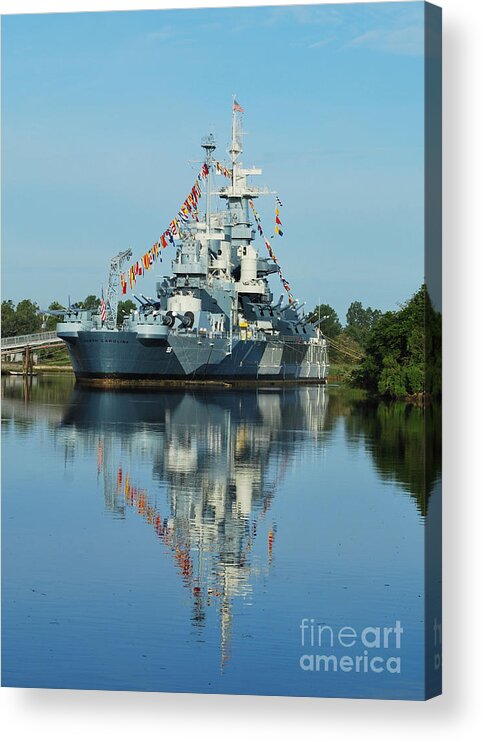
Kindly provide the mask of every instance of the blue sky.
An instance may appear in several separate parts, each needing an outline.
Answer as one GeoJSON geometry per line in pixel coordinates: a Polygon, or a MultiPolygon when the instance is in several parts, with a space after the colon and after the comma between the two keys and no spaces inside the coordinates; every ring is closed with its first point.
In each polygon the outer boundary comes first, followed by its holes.
{"type": "MultiPolygon", "coordinates": [[[[32,298],[45,307],[52,299],[83,298],[106,284],[110,256],[130,246],[139,258],[166,228],[191,187],[198,167],[188,161],[201,158],[200,137],[213,130],[218,142],[218,158],[224,158],[230,130],[232,92],[245,108],[245,164],[264,168],[259,183],[277,191],[283,202],[284,237],[273,239],[273,247],[296,296],[313,306],[319,300],[334,305],[342,320],[352,299],[384,310],[397,308],[423,281],[423,113],[423,2],[395,3],[10,16],[2,18],[2,298],[32,298]]],[[[266,233],[272,233],[274,199],[272,195],[257,202],[266,233]]],[[[155,272],[148,273],[143,281],[143,294],[154,294],[155,272]]],[[[169,273],[171,253],[167,249],[157,274],[169,273]]],[[[275,298],[282,288],[273,280],[275,298]]]]}

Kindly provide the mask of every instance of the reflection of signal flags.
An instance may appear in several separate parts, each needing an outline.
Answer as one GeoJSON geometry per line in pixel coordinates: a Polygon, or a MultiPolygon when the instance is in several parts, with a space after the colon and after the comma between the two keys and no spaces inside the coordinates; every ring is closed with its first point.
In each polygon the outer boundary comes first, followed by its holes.
{"type": "Polygon", "coordinates": [[[272,560],[273,552],[274,534],[274,531],[270,529],[268,536],[268,552],[269,562],[273,561],[272,560]]]}
{"type": "Polygon", "coordinates": [[[103,443],[101,438],[99,437],[98,441],[97,456],[97,474],[99,475],[102,467],[103,457],[103,443]]]}
{"type": "Polygon", "coordinates": [[[119,466],[117,478],[117,490],[118,494],[120,493],[122,485],[123,477],[122,467],[120,466],[119,466]]]}

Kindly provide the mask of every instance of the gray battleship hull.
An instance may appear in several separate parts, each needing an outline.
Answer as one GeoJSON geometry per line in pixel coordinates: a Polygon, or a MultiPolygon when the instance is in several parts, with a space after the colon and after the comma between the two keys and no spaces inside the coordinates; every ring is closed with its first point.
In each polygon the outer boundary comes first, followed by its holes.
{"type": "Polygon", "coordinates": [[[82,381],[110,380],[151,382],[188,381],[200,382],[217,381],[223,382],[238,381],[310,381],[324,383],[328,370],[325,351],[322,347],[301,338],[271,339],[263,340],[222,337],[203,337],[187,334],[171,334],[164,338],[140,339],[136,332],[116,331],[79,331],[75,337],[65,337],[76,378],[82,381]]]}

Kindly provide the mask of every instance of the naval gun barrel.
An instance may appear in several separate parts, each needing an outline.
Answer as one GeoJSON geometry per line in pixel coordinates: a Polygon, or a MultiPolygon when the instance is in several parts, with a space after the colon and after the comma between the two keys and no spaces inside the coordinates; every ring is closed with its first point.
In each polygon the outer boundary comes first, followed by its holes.
{"type": "Polygon", "coordinates": [[[51,316],[58,317],[63,316],[71,310],[67,309],[60,309],[56,310],[44,309],[40,309],[40,314],[43,314],[51,316]]]}
{"type": "Polygon", "coordinates": [[[178,319],[182,327],[188,329],[192,327],[194,323],[194,315],[191,311],[187,311],[183,316],[179,313],[175,313],[176,318],[178,319]]]}
{"type": "Polygon", "coordinates": [[[183,315],[175,311],[169,310],[162,318],[162,323],[173,329],[176,320],[178,320],[182,328],[188,329],[192,327],[194,323],[194,315],[192,312],[188,311],[183,315]]]}
{"type": "Polygon", "coordinates": [[[157,302],[143,295],[142,294],[140,299],[136,294],[134,297],[139,303],[142,310],[146,313],[150,309],[155,310],[160,308],[160,302],[157,302]]]}
{"type": "Polygon", "coordinates": [[[173,312],[172,311],[168,311],[162,318],[162,323],[167,326],[171,328],[174,327],[175,321],[175,317],[173,312]]]}
{"type": "Polygon", "coordinates": [[[160,302],[156,302],[151,298],[146,297],[145,295],[141,295],[142,298],[146,303],[147,304],[151,306],[154,306],[160,302]]]}

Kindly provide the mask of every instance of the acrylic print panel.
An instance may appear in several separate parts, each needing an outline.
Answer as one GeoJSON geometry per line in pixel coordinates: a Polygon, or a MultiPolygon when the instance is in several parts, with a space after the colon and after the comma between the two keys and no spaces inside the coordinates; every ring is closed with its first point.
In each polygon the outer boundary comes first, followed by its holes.
{"type": "Polygon", "coordinates": [[[2,19],[3,240],[2,265],[2,471],[3,517],[2,682],[6,686],[403,699],[425,699],[441,692],[440,532],[441,462],[440,9],[425,2],[9,16],[2,19]]]}

